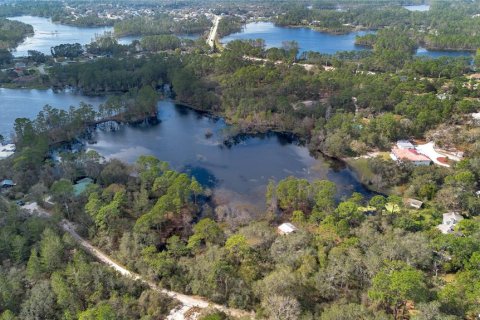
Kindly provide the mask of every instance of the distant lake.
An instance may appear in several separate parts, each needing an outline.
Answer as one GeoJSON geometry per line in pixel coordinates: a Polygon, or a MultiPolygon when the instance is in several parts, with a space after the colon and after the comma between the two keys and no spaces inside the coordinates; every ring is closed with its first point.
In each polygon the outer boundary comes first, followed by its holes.
{"type": "MultiPolygon", "coordinates": [[[[54,23],[48,18],[29,16],[20,16],[16,17],[10,17],[7,19],[20,21],[33,26],[35,32],[33,36],[28,37],[12,52],[15,57],[28,56],[28,50],[36,50],[48,55],[51,55],[51,47],[67,43],[79,43],[82,45],[89,44],[94,39],[96,35],[101,35],[107,32],[113,32],[113,27],[77,27],[54,23]]],[[[127,36],[118,38],[119,43],[124,45],[129,44],[134,40],[140,40],[142,36],[127,36]]],[[[181,34],[176,36],[181,38],[195,40],[199,38],[200,34],[181,34]]]]}
{"type": "Polygon", "coordinates": [[[420,12],[428,11],[430,9],[430,5],[425,5],[425,4],[423,5],[414,5],[402,6],[406,9],[410,11],[422,11],[420,12]]]}
{"type": "Polygon", "coordinates": [[[294,41],[298,42],[301,52],[306,51],[317,51],[322,53],[333,54],[339,51],[364,50],[366,49],[354,44],[356,35],[363,35],[369,32],[364,31],[338,35],[316,31],[310,28],[301,28],[279,27],[270,22],[255,22],[246,24],[242,31],[227,36],[221,39],[221,42],[226,43],[234,40],[257,39],[264,39],[267,48],[274,47],[282,47],[282,42],[295,40],[294,41]]]}
{"type": "MultiPolygon", "coordinates": [[[[373,33],[373,31],[362,31],[339,35],[316,31],[309,28],[302,28],[282,27],[276,26],[271,22],[255,22],[246,24],[242,31],[227,36],[221,39],[224,44],[234,40],[259,39],[264,39],[267,48],[276,47],[282,47],[282,42],[295,40],[299,44],[300,52],[309,51],[315,51],[328,54],[334,54],[339,51],[368,50],[364,47],[355,45],[355,37],[358,35],[364,35],[368,33],[373,33]]],[[[466,51],[447,51],[427,50],[423,48],[419,48],[417,52],[417,56],[428,56],[434,58],[445,56],[459,57],[462,56],[471,56],[473,53],[466,51]]]]}
{"type": "Polygon", "coordinates": [[[53,23],[51,19],[31,16],[21,16],[17,17],[11,17],[7,19],[20,21],[33,26],[35,32],[33,36],[27,37],[25,41],[19,45],[13,53],[14,56],[27,56],[28,50],[35,50],[50,55],[51,53],[51,47],[66,43],[79,43],[83,45],[91,42],[95,37],[95,35],[100,35],[108,31],[112,31],[114,29],[110,27],[76,27],[53,23]]]}
{"type": "Polygon", "coordinates": [[[65,91],[55,92],[51,89],[47,90],[25,89],[10,89],[0,88],[0,133],[8,139],[13,131],[15,119],[23,117],[27,118],[34,119],[46,104],[48,104],[56,108],[65,110],[72,106],[78,106],[82,101],[88,104],[91,104],[96,107],[101,103],[105,101],[106,97],[90,97],[79,94],[72,91],[65,91]]]}
{"type": "Polygon", "coordinates": [[[107,131],[97,130],[93,138],[95,142],[87,146],[108,158],[115,158],[132,163],[141,155],[153,155],[162,160],[169,162],[173,168],[192,174],[203,184],[215,189],[216,197],[224,198],[226,202],[237,201],[264,206],[265,188],[270,179],[279,180],[291,175],[298,177],[312,179],[328,179],[336,183],[340,196],[350,195],[354,191],[369,195],[369,191],[360,184],[353,172],[343,165],[322,158],[316,159],[310,155],[307,148],[298,144],[289,136],[273,133],[264,135],[244,136],[238,139],[231,146],[226,146],[223,142],[229,128],[223,119],[207,115],[169,101],[159,101],[158,106],[160,124],[152,126],[135,126],[123,125],[116,131],[107,131]],[[205,132],[211,132],[212,136],[207,138],[205,132]]]}

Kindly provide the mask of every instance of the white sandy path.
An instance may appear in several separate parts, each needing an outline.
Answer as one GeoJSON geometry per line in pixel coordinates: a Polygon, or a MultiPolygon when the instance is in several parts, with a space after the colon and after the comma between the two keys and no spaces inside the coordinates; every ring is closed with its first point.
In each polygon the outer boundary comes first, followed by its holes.
{"type": "MultiPolygon", "coordinates": [[[[277,65],[283,64],[284,62],[280,60],[273,61],[268,59],[255,57],[244,55],[242,59],[250,61],[262,62],[266,63],[267,62],[271,62],[277,65]]],[[[311,71],[312,69],[313,71],[316,66],[313,64],[294,63],[291,65],[297,65],[304,68],[307,71],[311,71]]],[[[336,69],[333,67],[325,66],[321,66],[323,67],[325,71],[332,71],[336,69]]]]}
{"type": "MultiPolygon", "coordinates": [[[[183,314],[193,307],[206,308],[214,308],[222,311],[234,317],[254,318],[254,314],[243,310],[228,308],[224,306],[212,303],[200,297],[187,295],[164,289],[161,288],[151,281],[145,279],[140,275],[130,271],[115,261],[107,255],[84,239],[75,231],[75,226],[70,221],[63,219],[59,224],[62,229],[70,234],[76,241],[80,245],[89,253],[97,258],[98,260],[112,268],[122,275],[138,281],[140,281],[150,287],[151,289],[164,294],[179,301],[183,307],[173,310],[167,319],[178,320],[186,319],[183,314]]],[[[23,208],[39,216],[46,217],[51,216],[49,212],[39,207],[36,202],[26,204],[23,208]]]]}

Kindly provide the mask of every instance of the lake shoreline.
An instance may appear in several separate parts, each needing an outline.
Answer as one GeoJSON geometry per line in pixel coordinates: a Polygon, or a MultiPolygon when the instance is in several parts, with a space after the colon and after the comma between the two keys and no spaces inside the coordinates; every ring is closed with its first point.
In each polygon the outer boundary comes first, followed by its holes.
{"type": "MultiPolygon", "coordinates": [[[[375,31],[378,29],[368,28],[367,28],[363,26],[348,26],[351,27],[349,30],[341,31],[336,31],[326,28],[319,27],[310,25],[283,25],[275,24],[275,22],[271,21],[275,26],[282,28],[293,28],[291,29],[302,28],[309,29],[314,31],[330,35],[349,35],[347,34],[363,31],[375,31]]],[[[254,21],[257,22],[261,22],[259,21],[254,21]]]]}
{"type": "MultiPolygon", "coordinates": [[[[242,130],[227,138],[230,140],[234,140],[242,136],[254,137],[257,135],[273,133],[274,134],[285,134],[290,136],[303,146],[307,148],[312,157],[316,159],[323,158],[330,162],[333,162],[349,168],[354,174],[358,182],[369,191],[375,194],[385,194],[372,187],[369,183],[371,181],[362,178],[363,174],[358,168],[352,165],[347,157],[338,157],[327,154],[321,150],[313,150],[308,147],[309,140],[307,137],[301,136],[291,131],[279,130],[272,128],[264,130],[266,128],[251,130],[245,130],[242,128],[238,128],[242,130]]],[[[227,124],[236,127],[236,124],[229,122],[223,115],[203,110],[193,105],[177,100],[171,100],[172,102],[201,113],[212,118],[225,120],[227,124]]],[[[167,98],[162,100],[168,100],[167,98]]]]}

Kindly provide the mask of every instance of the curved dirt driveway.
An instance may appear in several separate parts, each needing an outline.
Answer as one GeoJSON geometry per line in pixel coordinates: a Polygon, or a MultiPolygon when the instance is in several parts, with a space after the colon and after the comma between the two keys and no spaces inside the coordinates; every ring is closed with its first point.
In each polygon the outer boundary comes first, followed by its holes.
{"type": "MultiPolygon", "coordinates": [[[[243,310],[228,308],[224,306],[212,303],[201,297],[182,294],[180,293],[160,288],[154,282],[147,280],[140,275],[125,268],[79,235],[75,230],[75,226],[70,221],[63,219],[59,224],[62,229],[70,234],[80,246],[84,248],[89,253],[97,258],[101,262],[115,270],[122,275],[138,281],[140,281],[148,286],[153,290],[163,293],[179,301],[182,305],[181,309],[173,310],[168,319],[184,319],[183,314],[191,308],[196,307],[204,309],[205,308],[214,308],[222,311],[234,317],[249,318],[249,319],[254,318],[254,314],[243,310]]],[[[36,215],[46,217],[50,216],[50,213],[37,205],[37,203],[28,203],[23,208],[36,215]]]]}

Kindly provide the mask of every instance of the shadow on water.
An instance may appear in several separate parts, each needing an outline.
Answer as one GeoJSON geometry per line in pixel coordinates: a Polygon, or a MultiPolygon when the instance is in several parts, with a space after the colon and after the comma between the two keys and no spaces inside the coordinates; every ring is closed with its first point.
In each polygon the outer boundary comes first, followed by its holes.
{"type": "Polygon", "coordinates": [[[219,182],[215,175],[209,170],[203,167],[198,166],[186,165],[181,171],[196,179],[202,186],[207,187],[212,189],[216,187],[217,186],[219,182]]]}
{"type": "Polygon", "coordinates": [[[231,148],[235,146],[240,145],[247,143],[253,143],[254,140],[260,143],[265,140],[275,138],[280,146],[284,146],[293,144],[296,145],[303,146],[303,144],[298,138],[295,134],[291,133],[283,132],[274,132],[270,131],[265,133],[243,133],[227,135],[223,142],[223,146],[227,148],[231,148]]]}
{"type": "Polygon", "coordinates": [[[272,132],[257,134],[239,134],[237,130],[225,123],[224,119],[191,109],[168,100],[159,101],[158,116],[160,123],[156,125],[142,124],[141,126],[121,125],[118,130],[108,131],[96,130],[87,147],[97,151],[107,158],[115,158],[132,163],[142,154],[153,155],[167,162],[174,168],[196,178],[204,186],[213,190],[216,203],[248,203],[260,207],[264,207],[264,193],[269,180],[279,181],[289,176],[294,176],[310,180],[319,179],[329,179],[337,185],[339,197],[349,196],[354,192],[359,192],[368,198],[371,193],[360,183],[357,176],[341,162],[318,155],[314,157],[298,137],[289,133],[272,132]]]}

